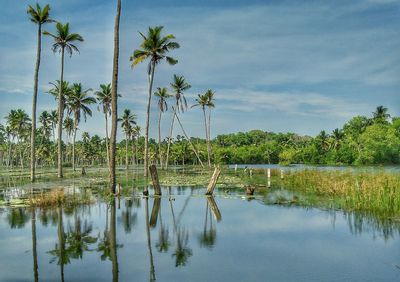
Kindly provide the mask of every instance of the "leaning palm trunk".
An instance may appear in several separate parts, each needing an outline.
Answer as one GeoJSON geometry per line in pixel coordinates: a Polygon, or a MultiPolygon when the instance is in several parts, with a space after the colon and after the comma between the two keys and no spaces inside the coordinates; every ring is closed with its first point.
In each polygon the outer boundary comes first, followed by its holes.
{"type": "Polygon", "coordinates": [[[109,165],[110,167],[110,178],[109,185],[111,193],[115,194],[116,180],[115,162],[116,160],[115,156],[116,150],[117,121],[118,117],[117,112],[117,101],[118,71],[119,47],[119,29],[121,6],[121,0],[117,0],[117,11],[115,19],[114,34],[114,47],[113,62],[112,85],[111,102],[112,120],[112,124],[110,144],[110,153],[109,151],[110,161],[109,165]]]}
{"type": "Polygon", "coordinates": [[[204,169],[204,166],[201,160],[195,147],[186,133],[180,120],[177,114],[175,114],[176,117],[179,124],[181,128],[183,133],[188,141],[192,147],[193,151],[195,154],[199,162],[204,169]]]}
{"type": "Polygon", "coordinates": [[[37,102],[38,82],[38,78],[40,62],[41,46],[41,24],[39,24],[38,29],[38,39],[37,54],[35,70],[34,81],[34,88],[32,106],[32,119],[31,140],[31,163],[30,161],[31,169],[31,182],[35,182],[35,172],[36,158],[35,145],[36,123],[36,110],[37,102]]]}
{"type": "Polygon", "coordinates": [[[159,111],[158,128],[158,146],[159,160],[161,168],[162,170],[163,166],[163,158],[161,148],[161,123],[162,111],[159,111]]]}
{"type": "Polygon", "coordinates": [[[176,109],[178,106],[177,104],[174,108],[173,106],[173,113],[171,125],[170,130],[168,141],[167,151],[166,156],[165,169],[168,169],[168,165],[169,155],[170,148],[172,135],[174,123],[176,113],[176,109]]]}
{"type": "Polygon", "coordinates": [[[58,110],[58,178],[62,178],[63,176],[62,163],[62,126],[64,107],[64,100],[62,90],[63,81],[64,63],[64,46],[61,51],[61,72],[60,79],[59,92],[59,96],[58,103],[59,101],[58,110]]]}
{"type": "Polygon", "coordinates": [[[208,146],[209,144],[209,136],[208,132],[206,116],[204,106],[202,109],[203,111],[204,121],[206,137],[207,147],[208,163],[208,167],[211,168],[210,151],[210,147],[208,146]]]}
{"type": "MultiPolygon", "coordinates": [[[[151,65],[151,71],[149,79],[149,94],[147,108],[146,120],[145,133],[145,141],[144,160],[144,176],[147,177],[148,175],[148,143],[149,135],[148,133],[149,129],[149,125],[150,109],[151,103],[152,89],[154,76],[155,68],[155,62],[153,61],[151,65]]],[[[147,186],[145,186],[145,188],[144,192],[148,191],[147,190],[147,186]]]]}

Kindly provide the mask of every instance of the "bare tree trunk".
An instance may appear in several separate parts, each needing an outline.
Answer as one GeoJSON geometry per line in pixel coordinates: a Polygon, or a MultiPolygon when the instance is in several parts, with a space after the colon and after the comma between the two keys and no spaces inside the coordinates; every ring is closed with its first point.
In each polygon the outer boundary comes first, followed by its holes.
{"type": "Polygon", "coordinates": [[[111,92],[112,100],[111,104],[112,118],[112,124],[110,144],[110,150],[109,154],[110,158],[110,176],[109,187],[111,193],[115,194],[116,181],[115,160],[116,146],[117,124],[118,115],[117,110],[117,101],[118,73],[119,51],[119,28],[120,20],[121,4],[121,0],[117,0],[117,10],[115,19],[114,34],[114,47],[113,62],[112,85],[112,94],[111,92]]]}
{"type": "MultiPolygon", "coordinates": [[[[145,134],[145,141],[144,160],[144,176],[147,177],[148,175],[148,145],[149,133],[148,135],[149,127],[150,109],[151,103],[152,89],[154,77],[155,67],[155,62],[153,61],[151,65],[151,71],[149,79],[149,93],[148,100],[146,117],[145,134]]],[[[145,190],[143,191],[147,191],[147,186],[145,186],[145,190]]]]}
{"type": "Polygon", "coordinates": [[[36,111],[37,103],[38,81],[38,77],[40,64],[41,44],[41,25],[39,22],[38,29],[38,39],[37,54],[35,70],[34,81],[34,88],[32,106],[32,119],[31,140],[31,160],[30,164],[31,168],[31,182],[35,182],[35,173],[36,157],[35,146],[36,124],[36,111]]]}
{"type": "Polygon", "coordinates": [[[195,147],[186,133],[180,120],[177,114],[175,112],[175,115],[179,124],[180,124],[180,126],[186,138],[192,147],[193,151],[194,152],[202,167],[204,168],[204,166],[201,160],[195,147]]]}
{"type": "Polygon", "coordinates": [[[58,178],[63,178],[62,161],[62,126],[64,107],[64,99],[62,91],[63,80],[64,70],[64,48],[62,48],[61,55],[61,72],[60,79],[59,92],[58,119],[58,178]]]}
{"type": "Polygon", "coordinates": [[[176,113],[176,109],[178,105],[177,104],[174,108],[173,106],[173,115],[170,130],[168,141],[167,152],[166,156],[165,169],[168,169],[168,164],[169,154],[171,142],[172,135],[174,122],[176,113]]]}

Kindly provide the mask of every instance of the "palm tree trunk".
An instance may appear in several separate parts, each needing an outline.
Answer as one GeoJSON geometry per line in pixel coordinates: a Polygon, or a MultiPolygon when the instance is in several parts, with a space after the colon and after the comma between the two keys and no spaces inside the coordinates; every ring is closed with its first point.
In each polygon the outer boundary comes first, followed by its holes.
{"type": "Polygon", "coordinates": [[[206,136],[207,147],[208,163],[208,167],[211,168],[210,154],[209,145],[208,147],[209,141],[209,140],[207,124],[206,116],[204,107],[202,107],[204,119],[205,130],[206,136]]]}
{"type": "Polygon", "coordinates": [[[129,137],[127,133],[126,135],[126,143],[125,145],[126,149],[125,147],[126,151],[126,160],[125,158],[126,166],[126,171],[128,171],[129,167],[128,151],[128,147],[129,137]]]}
{"type": "Polygon", "coordinates": [[[73,135],[72,150],[72,163],[73,171],[74,173],[76,169],[75,166],[75,146],[76,134],[77,128],[76,119],[75,122],[74,131],[73,135]]]}
{"type": "Polygon", "coordinates": [[[132,142],[131,146],[132,154],[132,165],[134,166],[136,162],[135,153],[135,139],[132,135],[132,142]]]}
{"type": "Polygon", "coordinates": [[[107,167],[110,172],[110,159],[109,155],[110,151],[109,153],[108,137],[108,113],[105,113],[105,122],[106,138],[105,142],[106,144],[106,149],[107,163],[107,167]]]}
{"type": "MultiPolygon", "coordinates": [[[[148,135],[149,127],[150,109],[151,103],[152,89],[154,78],[155,66],[155,62],[153,61],[151,65],[151,73],[149,79],[149,93],[148,100],[146,117],[145,134],[145,141],[144,160],[144,176],[147,177],[148,175],[148,145],[149,133],[148,135]]],[[[148,191],[147,190],[147,186],[145,186],[145,188],[144,192],[148,191]]]]}
{"type": "Polygon", "coordinates": [[[36,162],[35,157],[35,144],[36,122],[36,110],[37,102],[38,82],[38,78],[40,62],[41,44],[41,25],[39,22],[38,29],[38,39],[37,54],[35,70],[34,79],[34,88],[32,106],[32,119],[31,140],[31,163],[30,161],[31,169],[31,182],[35,182],[35,166],[36,162]]]}
{"type": "Polygon", "coordinates": [[[211,161],[212,152],[211,139],[211,135],[210,130],[211,124],[210,126],[211,122],[211,108],[209,108],[208,119],[208,141],[207,146],[210,157],[210,163],[211,161]]]}
{"type": "Polygon", "coordinates": [[[110,176],[109,187],[111,193],[115,194],[116,180],[115,162],[116,160],[115,156],[116,150],[117,121],[118,117],[117,108],[117,103],[118,73],[119,51],[119,28],[120,20],[121,4],[121,0],[117,0],[117,10],[115,19],[114,32],[114,45],[113,64],[112,83],[111,100],[112,123],[110,145],[110,150],[109,154],[110,158],[110,176]]]}
{"type": "Polygon", "coordinates": [[[177,104],[174,108],[173,106],[173,115],[170,130],[168,141],[167,152],[166,156],[165,169],[168,169],[168,163],[170,147],[171,143],[171,139],[173,130],[174,122],[176,113],[176,109],[178,106],[177,104]]]}
{"type": "Polygon", "coordinates": [[[159,158],[161,169],[163,168],[163,161],[161,147],[161,121],[162,113],[160,109],[159,113],[158,126],[158,148],[159,158]]]}
{"type": "Polygon", "coordinates": [[[61,55],[61,73],[60,78],[59,93],[58,120],[58,178],[63,178],[62,161],[62,123],[63,119],[64,103],[64,99],[62,91],[64,66],[64,48],[62,48],[61,55]]]}
{"type": "Polygon", "coordinates": [[[183,133],[184,133],[185,136],[188,141],[192,147],[193,151],[194,152],[202,167],[203,169],[204,167],[204,166],[201,160],[195,147],[186,133],[180,120],[177,114],[174,115],[176,116],[178,123],[179,123],[183,133]]]}

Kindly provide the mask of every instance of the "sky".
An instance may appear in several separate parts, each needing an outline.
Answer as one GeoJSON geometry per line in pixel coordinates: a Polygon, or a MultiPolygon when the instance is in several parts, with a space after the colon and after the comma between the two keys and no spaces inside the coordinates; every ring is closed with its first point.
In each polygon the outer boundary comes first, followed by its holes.
{"type": "MultiPolygon", "coordinates": [[[[212,136],[255,129],[278,132],[293,132],[315,136],[322,130],[330,131],[341,126],[354,115],[370,115],[378,105],[384,105],[392,116],[400,116],[400,0],[311,1],[203,0],[164,0],[144,1],[122,0],[120,38],[119,101],[119,112],[126,108],[131,109],[137,116],[138,124],[144,128],[148,88],[145,62],[132,70],[129,59],[135,49],[140,48],[141,38],[137,31],[146,32],[149,26],[163,25],[165,34],[173,33],[182,47],[169,53],[180,62],[174,66],[163,63],[157,66],[154,87],[169,87],[174,74],[183,75],[193,87],[185,94],[190,107],[198,94],[210,89],[215,91],[216,107],[212,113],[212,136]]],[[[99,84],[111,82],[113,46],[113,33],[116,1],[102,0],[39,1],[41,5],[50,4],[52,18],[64,23],[69,21],[71,32],[82,34],[86,41],[78,44],[80,52],[65,60],[65,81],[82,83],[84,88],[99,89],[99,84]]],[[[36,57],[37,27],[30,22],[26,13],[27,5],[36,3],[29,1],[1,0],[0,16],[0,122],[4,122],[4,118],[11,109],[21,108],[31,115],[34,69],[36,57]]],[[[56,109],[56,101],[46,92],[51,88],[49,82],[53,82],[60,77],[60,55],[51,51],[51,38],[43,36],[42,57],[39,78],[38,112],[56,109]]],[[[204,123],[200,108],[190,108],[182,116],[182,122],[189,135],[204,137],[204,123]]],[[[79,126],[78,137],[83,131],[104,136],[104,116],[93,106],[93,117],[79,126]]],[[[157,138],[157,100],[153,99],[150,120],[150,137],[157,138]]],[[[172,113],[163,114],[162,129],[163,137],[168,134],[172,113]]],[[[51,32],[55,30],[54,24],[47,24],[42,28],[51,32]]],[[[173,136],[183,133],[177,127],[173,136]]],[[[119,130],[119,138],[123,137],[122,130],[119,130]]]]}

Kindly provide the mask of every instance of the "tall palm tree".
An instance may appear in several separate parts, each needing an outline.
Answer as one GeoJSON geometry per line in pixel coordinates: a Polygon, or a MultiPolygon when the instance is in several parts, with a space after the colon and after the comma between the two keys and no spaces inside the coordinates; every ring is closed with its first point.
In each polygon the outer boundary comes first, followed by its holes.
{"type": "Polygon", "coordinates": [[[338,150],[336,149],[338,148],[341,141],[344,136],[344,135],[343,131],[337,128],[334,131],[333,129],[332,135],[331,135],[333,139],[333,146],[334,150],[338,150]]]}
{"type": "Polygon", "coordinates": [[[35,151],[35,144],[36,122],[36,113],[37,101],[38,83],[38,79],[41,55],[41,41],[42,25],[54,21],[49,17],[50,5],[43,6],[43,10],[38,3],[37,3],[35,8],[29,5],[28,6],[27,12],[29,15],[30,20],[38,26],[37,40],[37,52],[35,69],[34,80],[34,84],[32,106],[32,117],[31,140],[31,181],[34,182],[35,178],[35,160],[36,156],[35,151]]]}
{"type": "Polygon", "coordinates": [[[175,74],[171,86],[175,93],[175,105],[173,108],[173,112],[170,130],[168,141],[167,152],[165,166],[166,170],[168,167],[168,163],[170,147],[172,134],[173,130],[174,122],[176,116],[176,112],[182,111],[182,112],[186,110],[187,108],[187,102],[183,92],[191,88],[191,85],[187,83],[184,77],[183,76],[179,76],[175,74]]]}
{"type": "MultiPolygon", "coordinates": [[[[69,23],[63,24],[57,21],[56,28],[56,35],[46,31],[42,34],[51,36],[54,40],[53,46],[52,48],[53,52],[57,52],[61,53],[61,66],[60,81],[60,85],[63,85],[64,73],[64,57],[65,49],[71,57],[74,51],[80,52],[74,43],[78,41],[83,42],[83,37],[76,33],[70,33],[69,27],[69,23]]],[[[63,177],[62,166],[62,126],[64,110],[64,104],[63,87],[59,87],[58,110],[58,177],[61,178],[63,177]]]]}
{"type": "Polygon", "coordinates": [[[207,148],[211,158],[212,153],[211,140],[211,110],[216,107],[214,102],[215,100],[214,98],[215,92],[209,89],[210,90],[207,90],[205,94],[207,97],[208,116],[208,144],[207,148]]]}
{"type": "Polygon", "coordinates": [[[110,176],[109,187],[111,193],[115,194],[116,182],[115,160],[116,150],[117,121],[118,117],[117,108],[117,100],[118,96],[117,92],[118,84],[118,73],[119,51],[119,29],[121,9],[121,0],[117,0],[117,8],[114,27],[114,44],[113,63],[112,80],[111,103],[111,115],[112,119],[111,126],[110,150],[109,154],[110,160],[109,159],[110,176]]]}
{"type": "Polygon", "coordinates": [[[111,115],[111,94],[112,90],[111,88],[111,84],[101,84],[100,86],[100,90],[95,92],[96,97],[99,104],[98,110],[100,111],[100,107],[101,105],[101,110],[103,113],[105,117],[105,124],[106,138],[105,137],[106,148],[107,164],[108,170],[109,168],[109,160],[110,162],[109,154],[109,150],[108,139],[109,139],[108,132],[108,116],[111,115]]]}
{"type": "Polygon", "coordinates": [[[96,103],[95,98],[89,96],[90,89],[83,90],[81,83],[74,83],[71,90],[70,94],[66,98],[66,103],[68,106],[68,115],[73,114],[74,118],[73,143],[72,141],[72,165],[74,173],[75,171],[75,146],[76,134],[81,117],[82,113],[85,123],[88,115],[92,117],[92,112],[88,105],[96,103]]]}
{"type": "Polygon", "coordinates": [[[136,120],[136,115],[131,113],[132,112],[128,109],[125,109],[122,117],[117,120],[121,122],[121,127],[122,127],[125,133],[126,157],[126,169],[127,171],[129,167],[128,152],[128,147],[130,138],[131,130],[131,129],[136,123],[135,118],[136,120]]]}
{"type": "Polygon", "coordinates": [[[390,118],[390,114],[386,113],[388,112],[388,108],[385,107],[381,105],[376,108],[375,112],[373,112],[373,120],[374,122],[387,123],[388,118],[390,118]]]}
{"type": "Polygon", "coordinates": [[[158,87],[156,92],[154,93],[158,98],[159,119],[158,120],[158,150],[161,169],[163,166],[163,157],[161,147],[161,121],[162,113],[163,113],[168,110],[168,105],[166,101],[168,98],[172,97],[172,94],[169,94],[167,89],[166,87],[162,88],[158,87]]]}
{"type": "Polygon", "coordinates": [[[178,61],[175,59],[166,55],[171,50],[179,48],[181,46],[176,42],[172,41],[176,37],[171,34],[162,37],[161,33],[164,26],[157,26],[155,27],[149,27],[148,31],[146,36],[139,32],[143,39],[143,43],[139,46],[143,49],[134,50],[134,52],[130,59],[132,62],[132,67],[134,67],[147,59],[150,59],[147,70],[148,72],[149,87],[147,109],[145,131],[145,139],[144,162],[144,176],[148,176],[148,143],[149,135],[148,137],[149,126],[150,110],[152,90],[156,65],[165,59],[170,65],[175,65],[178,61]]]}
{"type": "Polygon", "coordinates": [[[208,148],[207,152],[208,154],[208,164],[209,168],[211,168],[210,151],[210,149],[208,145],[209,143],[208,129],[206,116],[205,107],[207,106],[208,102],[208,97],[206,94],[200,95],[202,94],[198,94],[198,98],[196,100],[196,105],[195,103],[192,107],[198,106],[201,107],[202,111],[203,111],[204,121],[205,130],[206,140],[208,148]]]}

